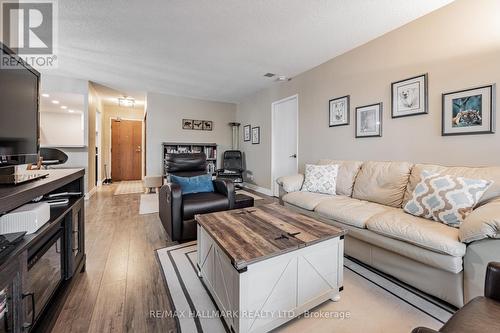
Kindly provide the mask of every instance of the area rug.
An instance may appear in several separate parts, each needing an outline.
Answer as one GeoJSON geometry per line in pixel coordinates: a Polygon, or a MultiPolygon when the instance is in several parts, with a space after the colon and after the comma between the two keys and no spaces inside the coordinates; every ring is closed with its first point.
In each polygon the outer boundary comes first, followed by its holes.
{"type": "Polygon", "coordinates": [[[254,198],[254,200],[262,200],[265,199],[257,195],[244,190],[238,189],[236,190],[236,194],[243,194],[254,198]]]}
{"type": "MultiPolygon", "coordinates": [[[[397,332],[410,332],[414,327],[421,326],[437,329],[452,316],[453,309],[430,298],[413,291],[405,285],[389,279],[346,257],[344,264],[344,289],[339,302],[328,301],[311,310],[308,316],[301,316],[278,328],[277,332],[382,332],[386,333],[397,332]]],[[[175,316],[180,332],[230,332],[222,318],[213,315],[218,310],[202,281],[197,275],[196,264],[197,251],[196,241],[157,250],[157,255],[170,296],[173,309],[179,315],[175,316]],[[197,316],[188,314],[202,314],[197,316]]]]}
{"type": "Polygon", "coordinates": [[[144,193],[144,189],[142,180],[138,180],[136,181],[123,181],[119,182],[117,187],[114,193],[114,195],[132,194],[137,193],[144,193]]]}
{"type": "Polygon", "coordinates": [[[149,194],[142,194],[140,198],[139,215],[143,215],[147,214],[158,213],[159,211],[159,203],[158,194],[156,193],[151,193],[149,194]]]}

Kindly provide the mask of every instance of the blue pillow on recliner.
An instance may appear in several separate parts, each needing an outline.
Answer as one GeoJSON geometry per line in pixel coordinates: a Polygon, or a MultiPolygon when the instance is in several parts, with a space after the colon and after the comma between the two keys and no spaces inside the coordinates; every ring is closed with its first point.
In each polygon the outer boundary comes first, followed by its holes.
{"type": "Polygon", "coordinates": [[[170,175],[170,181],[179,185],[180,185],[181,189],[183,195],[187,194],[198,193],[214,192],[213,182],[212,181],[212,177],[210,174],[191,177],[183,177],[172,175],[170,175]]]}

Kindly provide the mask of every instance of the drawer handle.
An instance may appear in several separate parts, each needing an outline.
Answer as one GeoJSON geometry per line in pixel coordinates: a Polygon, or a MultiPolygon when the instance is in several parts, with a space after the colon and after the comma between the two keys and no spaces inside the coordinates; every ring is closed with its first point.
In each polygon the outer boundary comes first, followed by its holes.
{"type": "Polygon", "coordinates": [[[31,323],[26,323],[23,325],[23,329],[29,329],[34,325],[35,317],[35,297],[34,292],[30,292],[32,293],[22,294],[22,299],[27,298],[25,297],[30,297],[31,301],[32,311],[31,319],[31,323]]]}

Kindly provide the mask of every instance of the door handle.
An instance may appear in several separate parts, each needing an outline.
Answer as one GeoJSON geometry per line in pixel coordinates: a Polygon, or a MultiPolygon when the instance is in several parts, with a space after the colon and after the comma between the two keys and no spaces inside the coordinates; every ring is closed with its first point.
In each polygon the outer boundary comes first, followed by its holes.
{"type": "Polygon", "coordinates": [[[297,158],[297,154],[293,154],[293,155],[288,156],[291,158],[297,158]]]}

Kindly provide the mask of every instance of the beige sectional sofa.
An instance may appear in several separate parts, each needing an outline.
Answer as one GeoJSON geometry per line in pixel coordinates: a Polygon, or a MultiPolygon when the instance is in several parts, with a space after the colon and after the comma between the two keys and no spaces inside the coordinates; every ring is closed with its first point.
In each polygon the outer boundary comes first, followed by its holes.
{"type": "Polygon", "coordinates": [[[425,292],[459,307],[474,297],[483,294],[484,279],[487,263],[491,261],[500,261],[500,167],[450,167],[402,162],[347,161],[321,160],[317,164],[339,164],[335,196],[300,191],[304,178],[303,174],[281,177],[277,181],[280,186],[280,197],[285,205],[329,223],[348,230],[345,245],[346,254],[425,292]],[[479,179],[492,180],[493,184],[484,195],[478,205],[458,229],[444,224],[405,213],[402,208],[411,197],[412,192],[419,181],[422,170],[479,179]]]}

